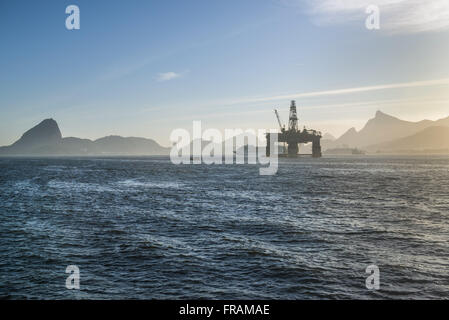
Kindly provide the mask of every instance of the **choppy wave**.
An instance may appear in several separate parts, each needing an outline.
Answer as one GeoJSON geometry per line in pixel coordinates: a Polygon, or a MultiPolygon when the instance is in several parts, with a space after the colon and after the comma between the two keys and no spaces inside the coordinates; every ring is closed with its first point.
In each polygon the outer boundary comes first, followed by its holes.
{"type": "Polygon", "coordinates": [[[448,299],[449,285],[449,157],[396,157],[337,157],[318,159],[281,160],[278,176],[259,176],[257,165],[176,166],[161,158],[0,159],[0,297],[12,299],[24,298],[65,299],[150,298],[271,299],[369,299],[448,299]],[[65,267],[73,264],[79,266],[81,274],[81,291],[65,290],[65,267]],[[381,272],[381,290],[373,292],[365,288],[366,266],[377,264],[381,272]]]}

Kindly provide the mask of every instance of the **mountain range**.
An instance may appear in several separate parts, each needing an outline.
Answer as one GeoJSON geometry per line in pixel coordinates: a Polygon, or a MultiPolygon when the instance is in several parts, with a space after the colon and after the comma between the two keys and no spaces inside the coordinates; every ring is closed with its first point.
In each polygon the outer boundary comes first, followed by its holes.
{"type": "Polygon", "coordinates": [[[449,149],[449,117],[435,121],[427,120],[416,122],[405,121],[379,111],[377,111],[374,118],[370,119],[359,132],[354,128],[350,129],[337,139],[333,140],[327,139],[325,135],[322,140],[322,146],[323,150],[335,148],[356,148],[372,152],[384,153],[401,152],[418,152],[434,150],[442,150],[449,149]]]}
{"type": "Polygon", "coordinates": [[[23,134],[21,138],[10,146],[0,147],[0,155],[168,155],[171,148],[166,148],[161,146],[155,141],[151,139],[132,137],[110,136],[104,137],[93,141],[88,139],[83,139],[72,137],[63,138],[56,121],[52,119],[46,119],[23,134]]]}
{"type": "MultiPolygon", "coordinates": [[[[373,153],[436,152],[449,153],[449,117],[435,121],[427,120],[416,122],[405,121],[378,111],[372,119],[368,120],[364,127],[359,132],[354,128],[350,129],[337,139],[329,134],[324,134],[321,143],[323,151],[339,148],[355,148],[373,153]]],[[[9,146],[0,147],[0,155],[166,155],[170,154],[170,149],[162,146],[152,139],[133,137],[109,136],[95,140],[83,139],[72,137],[63,137],[56,121],[52,119],[46,119],[23,134],[21,138],[9,146]]],[[[311,145],[300,146],[300,153],[308,153],[311,145]]],[[[202,141],[202,146],[209,145],[210,141],[202,141]]],[[[251,150],[255,150],[255,146],[249,146],[251,150]]]]}

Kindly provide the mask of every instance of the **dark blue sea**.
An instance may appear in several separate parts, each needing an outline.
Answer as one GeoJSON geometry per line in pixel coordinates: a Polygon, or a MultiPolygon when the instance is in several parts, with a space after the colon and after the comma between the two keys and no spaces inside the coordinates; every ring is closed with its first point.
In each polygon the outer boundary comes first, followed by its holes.
{"type": "Polygon", "coordinates": [[[282,159],[276,176],[259,176],[258,165],[173,165],[167,158],[0,158],[0,297],[10,299],[349,299],[449,299],[449,156],[386,157],[350,156],[316,159],[282,159]],[[367,290],[365,267],[376,264],[380,271],[380,291],[367,290]],[[77,265],[80,271],[80,290],[68,290],[65,285],[67,265],[77,265]]]}

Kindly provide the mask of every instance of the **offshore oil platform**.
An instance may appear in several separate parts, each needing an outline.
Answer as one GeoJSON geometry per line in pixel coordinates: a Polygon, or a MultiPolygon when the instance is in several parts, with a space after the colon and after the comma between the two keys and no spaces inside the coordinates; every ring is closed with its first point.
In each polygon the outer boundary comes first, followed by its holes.
{"type": "MultiPolygon", "coordinates": [[[[314,158],[320,158],[322,155],[320,141],[322,136],[320,131],[313,130],[309,130],[304,127],[303,131],[300,130],[298,126],[298,118],[295,100],[291,101],[288,128],[286,131],[285,125],[282,125],[278,111],[274,109],[280,128],[280,132],[278,135],[278,142],[283,142],[284,144],[283,152],[279,153],[279,157],[300,157],[298,144],[303,143],[312,143],[312,152],[311,156],[314,158]],[[285,144],[287,144],[288,148],[285,148],[285,144]]],[[[267,157],[271,155],[270,148],[271,134],[267,132],[266,136],[267,142],[266,153],[267,157]]]]}

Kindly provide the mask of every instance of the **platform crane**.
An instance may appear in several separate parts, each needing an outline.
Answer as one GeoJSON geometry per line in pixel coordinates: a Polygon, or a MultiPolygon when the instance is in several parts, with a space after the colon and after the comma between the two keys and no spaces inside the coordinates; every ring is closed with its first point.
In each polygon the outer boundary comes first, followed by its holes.
{"type": "Polygon", "coordinates": [[[284,132],[285,130],[285,126],[282,125],[278,111],[275,109],[274,111],[276,115],[278,122],[281,132],[284,132]]]}

